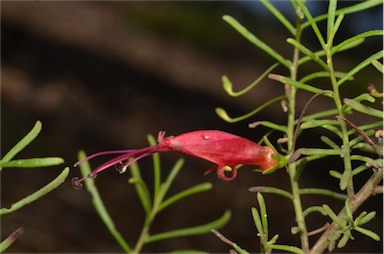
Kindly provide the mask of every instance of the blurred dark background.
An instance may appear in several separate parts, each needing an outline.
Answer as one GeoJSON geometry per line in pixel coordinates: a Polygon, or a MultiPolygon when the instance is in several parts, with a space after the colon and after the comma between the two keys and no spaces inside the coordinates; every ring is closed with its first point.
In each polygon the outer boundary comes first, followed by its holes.
{"type": "MultiPolygon", "coordinates": [[[[221,75],[228,75],[238,90],[254,80],[275,61],[253,46],[221,19],[223,15],[230,14],[287,58],[291,58],[291,48],[284,40],[291,35],[256,1],[252,2],[1,2],[1,150],[3,155],[31,129],[36,120],[42,120],[44,130],[35,141],[20,154],[18,158],[62,156],[71,168],[80,148],[90,153],[104,150],[138,148],[147,146],[146,136],[165,129],[170,136],[197,129],[222,129],[257,141],[268,131],[262,128],[248,129],[248,123],[259,120],[273,121],[284,124],[286,118],[279,105],[275,105],[244,122],[229,124],[218,118],[213,110],[218,106],[226,108],[232,117],[243,114],[284,92],[282,85],[267,79],[253,91],[240,98],[231,98],[222,90],[221,75]]],[[[13,214],[3,216],[1,231],[2,239],[19,227],[25,227],[25,233],[7,251],[21,253],[64,252],[73,253],[90,252],[121,252],[120,247],[109,234],[93,208],[89,195],[85,190],[76,192],[68,181],[45,197],[13,214]]],[[[203,173],[212,164],[184,156],[186,162],[173,187],[174,192],[204,181],[213,182],[214,190],[185,199],[162,213],[154,225],[153,233],[205,223],[220,217],[227,208],[234,214],[229,224],[219,231],[249,251],[257,252],[259,243],[250,213],[251,206],[257,206],[255,194],[247,192],[249,187],[257,185],[271,185],[289,190],[288,180],[283,170],[267,176],[252,172],[249,167],[241,168],[237,180],[227,183],[220,181],[214,173],[204,178],[203,173]]],[[[132,186],[127,183],[130,174],[119,175],[112,169],[102,173],[96,181],[106,205],[122,234],[132,244],[136,241],[143,222],[142,210],[132,186]]],[[[6,207],[49,182],[65,167],[38,169],[5,169],[2,173],[1,206],[6,207]]],[[[294,216],[290,203],[277,196],[265,195],[269,213],[271,235],[280,233],[279,244],[299,244],[299,239],[291,236],[290,229],[294,224],[294,216]]],[[[229,247],[211,234],[187,238],[180,238],[147,245],[143,252],[163,252],[179,249],[197,249],[213,252],[227,252],[229,247]]],[[[353,14],[346,17],[337,40],[371,29],[382,29],[382,7],[377,7],[361,15],[353,14]]],[[[303,176],[302,186],[337,188],[337,181],[328,176],[328,169],[339,167],[336,159],[309,165],[303,176]]],[[[382,48],[382,39],[371,39],[356,49],[338,55],[335,63],[341,71],[349,71],[358,62],[382,48]]],[[[367,67],[354,81],[344,85],[343,96],[353,97],[365,90],[371,82],[380,89],[382,78],[373,67],[367,67]]],[[[338,252],[382,253],[382,244],[355,233],[355,240],[338,252]]],[[[378,195],[367,202],[360,210],[378,210],[377,218],[368,227],[382,236],[382,196],[378,195]]],[[[316,146],[321,132],[314,130],[299,138],[299,146],[316,146]]],[[[326,202],[338,211],[342,204],[327,198],[304,199],[304,205],[326,202]]],[[[180,154],[163,154],[162,159],[164,173],[179,158],[180,154]]],[[[308,112],[332,107],[332,101],[319,97],[308,112]]],[[[151,182],[151,158],[140,161],[143,176],[151,182]]],[[[326,1],[311,2],[311,9],[319,14],[327,10],[326,1]]],[[[309,219],[309,226],[313,229],[324,226],[324,219],[315,215],[309,219]]],[[[315,48],[319,47],[309,29],[303,39],[315,48]]],[[[310,96],[299,92],[298,113],[310,96]]],[[[368,117],[351,117],[358,124],[371,121],[368,117]]],[[[70,178],[79,175],[78,168],[72,168],[70,178]]],[[[273,2],[285,11],[288,7],[283,2],[273,2]]],[[[277,68],[276,72],[286,74],[286,70],[277,68]]],[[[353,3],[344,1],[339,6],[353,3]]]]}

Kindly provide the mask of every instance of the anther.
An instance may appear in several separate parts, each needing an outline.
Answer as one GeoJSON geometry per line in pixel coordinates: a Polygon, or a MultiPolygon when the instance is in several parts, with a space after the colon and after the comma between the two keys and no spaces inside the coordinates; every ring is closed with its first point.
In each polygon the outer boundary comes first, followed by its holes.
{"type": "Polygon", "coordinates": [[[125,172],[127,168],[127,166],[123,163],[121,162],[115,165],[115,167],[116,171],[120,173],[121,174],[125,172]]]}
{"type": "Polygon", "coordinates": [[[73,177],[71,181],[74,188],[74,189],[79,190],[81,190],[83,186],[80,182],[78,177],[73,177]]]}

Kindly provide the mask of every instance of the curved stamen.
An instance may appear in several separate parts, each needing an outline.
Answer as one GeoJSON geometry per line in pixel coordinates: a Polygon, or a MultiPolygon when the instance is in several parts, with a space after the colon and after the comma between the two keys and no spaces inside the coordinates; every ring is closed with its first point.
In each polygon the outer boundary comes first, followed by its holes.
{"type": "Polygon", "coordinates": [[[114,165],[122,163],[121,171],[118,173],[123,173],[128,166],[144,157],[151,155],[154,153],[159,152],[171,151],[171,148],[160,145],[155,146],[147,147],[146,148],[133,150],[119,150],[100,152],[93,154],[78,162],[74,165],[76,166],[90,159],[103,155],[125,153],[118,156],[106,162],[99,166],[89,174],[82,178],[74,177],[72,180],[72,184],[74,188],[78,190],[82,188],[82,182],[88,178],[95,178],[98,173],[114,165]],[[138,157],[132,159],[125,163],[122,162],[136,156],[138,157]]]}

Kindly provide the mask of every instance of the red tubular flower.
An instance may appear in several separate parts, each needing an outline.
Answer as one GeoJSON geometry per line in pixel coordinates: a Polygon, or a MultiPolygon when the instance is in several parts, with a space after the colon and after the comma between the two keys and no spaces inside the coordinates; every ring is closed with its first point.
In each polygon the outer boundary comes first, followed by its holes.
{"type": "Polygon", "coordinates": [[[165,131],[160,131],[158,135],[158,145],[140,149],[107,151],[94,154],[76,163],[75,167],[83,162],[98,156],[110,154],[122,154],[99,166],[90,174],[80,179],[76,177],[71,180],[75,188],[80,189],[82,186],[81,182],[90,177],[95,177],[96,174],[111,166],[121,164],[119,172],[123,173],[128,166],[142,158],[157,152],[175,151],[209,161],[217,165],[205,172],[205,176],[217,169],[217,176],[224,181],[229,181],[234,179],[237,175],[237,170],[235,166],[239,164],[254,165],[259,166],[262,171],[270,170],[280,166],[279,159],[281,156],[272,148],[268,146],[261,146],[254,142],[249,140],[226,132],[215,130],[200,130],[185,133],[177,136],[165,137],[165,131]],[[226,177],[224,169],[228,165],[232,170],[232,176],[226,177]],[[130,160],[127,159],[134,158],[130,160]]]}

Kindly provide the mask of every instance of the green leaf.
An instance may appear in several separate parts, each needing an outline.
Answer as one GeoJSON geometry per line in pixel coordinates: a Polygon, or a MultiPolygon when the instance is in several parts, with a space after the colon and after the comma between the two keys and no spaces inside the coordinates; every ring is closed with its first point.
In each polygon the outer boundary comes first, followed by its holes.
{"type": "Polygon", "coordinates": [[[337,144],[327,137],[325,136],[321,136],[320,138],[322,141],[333,149],[336,150],[340,149],[340,148],[337,144]]]}
{"type": "Polygon", "coordinates": [[[344,226],[337,216],[329,206],[325,204],[322,205],[322,206],[324,210],[327,214],[332,220],[333,221],[342,229],[344,228],[344,226]]]}
{"type": "Polygon", "coordinates": [[[57,157],[47,157],[43,158],[35,158],[23,159],[13,160],[6,162],[0,162],[0,167],[3,168],[29,168],[42,167],[55,166],[64,163],[64,159],[57,157]]]}
{"type": "Polygon", "coordinates": [[[261,76],[248,86],[245,88],[237,92],[234,92],[233,90],[233,86],[231,82],[227,76],[223,76],[222,78],[223,88],[230,96],[235,97],[241,96],[249,91],[261,82],[271,71],[279,65],[280,64],[276,63],[269,68],[263,73],[262,72],[261,76]]]}
{"type": "Polygon", "coordinates": [[[256,186],[254,187],[250,187],[249,190],[250,192],[254,192],[259,193],[257,192],[266,193],[270,193],[282,196],[283,197],[287,198],[291,200],[293,199],[293,198],[292,194],[284,190],[278,188],[267,186],[256,186]]]}
{"type": "Polygon", "coordinates": [[[250,128],[255,128],[260,125],[263,126],[267,127],[271,129],[276,130],[281,132],[286,133],[287,127],[283,125],[278,125],[274,123],[267,121],[258,121],[256,122],[251,123],[247,126],[250,128]]]}
{"type": "Polygon", "coordinates": [[[298,149],[302,155],[335,155],[339,155],[340,151],[338,150],[330,149],[312,148],[301,148],[299,149],[298,149]]]}
{"type": "Polygon", "coordinates": [[[356,224],[357,222],[358,226],[360,226],[365,224],[372,220],[376,215],[376,212],[374,211],[371,212],[365,215],[361,218],[358,217],[356,220],[356,224]],[[357,219],[358,219],[360,220],[357,221],[357,219]]]}
{"type": "Polygon", "coordinates": [[[351,231],[349,230],[347,230],[343,232],[343,236],[342,237],[338,243],[337,246],[338,248],[342,248],[345,247],[345,246],[347,243],[350,238],[351,240],[351,231]]]}
{"type": "Polygon", "coordinates": [[[340,182],[340,188],[341,190],[345,190],[347,188],[349,181],[351,178],[351,176],[352,172],[344,171],[344,172],[341,177],[340,182]]]}
{"type": "Polygon", "coordinates": [[[272,244],[267,246],[269,247],[267,248],[271,248],[272,249],[285,251],[289,253],[303,254],[304,252],[299,248],[292,246],[286,245],[282,245],[272,244]]]}
{"type": "Polygon", "coordinates": [[[312,206],[310,207],[305,210],[304,209],[303,216],[306,217],[311,213],[316,212],[318,212],[325,216],[327,215],[327,213],[322,206],[312,206]]]}
{"type": "Polygon", "coordinates": [[[347,216],[349,221],[353,220],[353,215],[350,204],[348,199],[345,199],[345,206],[346,216],[347,216]]]}
{"type": "MultiPolygon", "coordinates": [[[[269,74],[268,77],[273,80],[279,81],[280,83],[287,84],[296,88],[316,94],[321,93],[323,90],[312,86],[307,84],[302,83],[291,79],[290,78],[275,74],[269,74]]],[[[332,95],[329,93],[325,93],[322,95],[328,97],[332,98],[332,95]]]]}
{"type": "MultiPolygon", "coordinates": [[[[89,177],[84,181],[87,191],[92,195],[92,202],[95,209],[106,226],[111,234],[115,239],[123,250],[127,253],[133,252],[132,251],[128,244],[124,239],[116,228],[114,223],[107,210],[102,200],[95,183],[94,179],[89,177]]],[[[88,161],[86,161],[80,165],[80,170],[83,177],[87,176],[91,173],[91,169],[88,161]]],[[[78,154],[78,159],[81,160],[87,157],[84,151],[80,151],[78,154]]]]}
{"type": "MultiPolygon", "coordinates": [[[[326,71],[322,71],[318,72],[314,72],[305,76],[298,81],[301,83],[305,83],[309,81],[317,78],[321,78],[330,77],[330,73],[326,71]]],[[[347,73],[341,72],[333,72],[334,76],[338,78],[343,78],[346,74],[347,73]]],[[[351,76],[349,80],[353,80],[353,76],[352,78],[351,76]]]]}
{"type": "Polygon", "coordinates": [[[188,236],[203,234],[207,233],[211,231],[211,229],[215,229],[223,227],[229,220],[231,216],[231,212],[230,211],[226,211],[220,218],[207,224],[202,225],[198,226],[181,229],[166,232],[152,235],[147,239],[146,243],[173,238],[188,236]]]}
{"type": "Polygon", "coordinates": [[[296,34],[296,30],[292,24],[287,20],[283,14],[268,1],[266,0],[261,0],[261,2],[276,18],[277,19],[283,24],[292,35],[294,35],[296,34]]]}
{"type": "Polygon", "coordinates": [[[341,200],[346,200],[347,196],[344,194],[338,193],[330,190],[318,188],[304,188],[299,190],[300,195],[310,194],[321,195],[330,197],[341,200]]]}
{"type": "Polygon", "coordinates": [[[383,58],[383,50],[380,51],[372,55],[361,62],[358,65],[348,72],[349,73],[337,82],[338,86],[340,86],[347,80],[354,75],[367,66],[371,64],[372,60],[377,60],[383,58]]]}
{"type": "Polygon", "coordinates": [[[316,23],[311,14],[302,1],[297,1],[297,2],[301,9],[311,26],[317,37],[317,38],[320,43],[322,48],[324,49],[326,48],[326,44],[322,35],[316,23]]]}
{"type": "Polygon", "coordinates": [[[280,96],[270,100],[258,107],[252,111],[242,116],[231,118],[224,109],[220,108],[216,108],[215,110],[217,115],[227,122],[232,123],[238,122],[246,119],[249,118],[262,110],[272,104],[285,98],[286,98],[285,94],[284,96],[280,96]]]}
{"type": "Polygon", "coordinates": [[[23,228],[19,228],[16,230],[10,235],[0,243],[0,253],[2,253],[18,238],[23,234],[24,230],[23,228]]]}
{"type": "Polygon", "coordinates": [[[340,172],[334,170],[330,170],[329,173],[331,176],[337,178],[337,179],[341,179],[342,175],[340,172]]]}
{"type": "Polygon", "coordinates": [[[289,38],[288,37],[287,42],[292,45],[305,55],[309,57],[314,61],[320,65],[321,67],[327,71],[329,70],[329,68],[327,64],[317,55],[313,52],[297,41],[291,38],[289,38]]]}
{"type": "Polygon", "coordinates": [[[183,159],[179,159],[175,164],[171,170],[166,180],[162,185],[161,187],[162,195],[164,195],[160,198],[163,198],[165,194],[166,194],[172,183],[175,178],[179,172],[182,167],[184,163],[184,161],[183,159]]]}
{"type": "Polygon", "coordinates": [[[205,191],[206,191],[212,188],[212,184],[210,183],[202,183],[187,189],[176,194],[167,199],[163,202],[161,204],[159,208],[159,212],[167,207],[172,204],[179,200],[183,199],[185,197],[195,194],[205,191]]]}
{"type": "Polygon", "coordinates": [[[133,177],[129,179],[129,183],[134,184],[135,189],[138,195],[140,201],[146,214],[149,214],[151,209],[152,204],[152,200],[150,194],[150,193],[146,184],[143,180],[141,176],[140,169],[137,163],[133,163],[129,166],[132,176],[133,177]]]}
{"type": "MultiPolygon", "coordinates": [[[[378,61],[376,60],[372,60],[372,64],[376,69],[382,73],[384,73],[384,65],[378,61]]],[[[377,93],[377,95],[375,96],[379,97],[383,97],[383,93],[379,94],[381,93],[377,93]]]]}
{"type": "Polygon", "coordinates": [[[261,222],[262,222],[263,230],[265,238],[265,240],[268,240],[268,222],[266,206],[265,201],[261,193],[259,191],[257,194],[257,198],[260,210],[261,222]]]}
{"type": "Polygon", "coordinates": [[[337,0],[331,0],[329,1],[328,10],[327,29],[327,43],[330,44],[333,40],[333,38],[335,34],[334,22],[335,20],[335,14],[337,6],[337,0]]]}
{"type": "Polygon", "coordinates": [[[42,123],[39,121],[37,121],[31,131],[21,140],[2,158],[1,162],[6,162],[10,161],[13,157],[21,151],[28,145],[37,137],[40,132],[42,128],[42,123]]]}
{"type": "Polygon", "coordinates": [[[355,227],[357,228],[353,228],[357,231],[371,238],[376,241],[380,241],[380,236],[373,232],[373,231],[363,228],[359,227],[355,227]]]}
{"type": "MultiPolygon", "coordinates": [[[[359,2],[352,6],[347,7],[339,9],[335,12],[336,15],[340,15],[341,13],[348,14],[349,14],[362,11],[379,5],[382,5],[382,0],[365,0],[367,1],[359,2]]],[[[318,22],[324,20],[328,18],[328,13],[321,15],[313,19],[313,21],[318,22]]],[[[310,26],[312,24],[308,21],[302,25],[302,29],[306,29],[305,28],[310,26]]]]}
{"type": "Polygon", "coordinates": [[[382,30],[372,30],[370,31],[364,32],[347,39],[338,44],[333,47],[332,46],[331,53],[332,55],[340,51],[344,51],[347,47],[348,49],[356,46],[361,44],[364,40],[365,38],[375,36],[383,36],[383,32],[384,33],[382,30]]]}
{"type": "Polygon", "coordinates": [[[350,99],[346,98],[344,100],[345,105],[346,104],[355,110],[365,114],[368,115],[370,115],[379,118],[383,118],[383,111],[372,108],[350,99]]]}
{"type": "MultiPolygon", "coordinates": [[[[264,236],[263,228],[260,216],[258,210],[256,208],[252,207],[251,210],[252,215],[255,225],[256,228],[258,232],[261,237],[265,237],[264,236]]],[[[266,241],[269,239],[263,239],[262,240],[266,241]]]]}
{"type": "MultiPolygon", "coordinates": [[[[159,193],[160,186],[161,180],[161,174],[160,155],[157,153],[152,154],[153,166],[154,178],[153,176],[154,184],[154,192],[153,196],[156,197],[159,193]]],[[[151,135],[147,135],[147,139],[150,146],[155,146],[157,143],[153,136],[151,135]]]]}
{"type": "Polygon", "coordinates": [[[53,180],[49,183],[40,189],[24,198],[11,205],[11,207],[9,208],[4,208],[0,209],[0,215],[11,213],[39,199],[53,190],[59,186],[64,182],[67,177],[69,173],[69,168],[67,167],[53,180]]]}
{"type": "Polygon", "coordinates": [[[315,128],[325,126],[327,125],[338,126],[340,125],[340,122],[336,120],[330,120],[326,119],[328,120],[316,120],[306,121],[301,124],[300,128],[303,129],[315,128]]]}
{"type": "Polygon", "coordinates": [[[236,20],[232,17],[227,15],[224,15],[222,19],[228,23],[239,32],[242,36],[248,40],[257,47],[259,48],[274,58],[279,62],[285,66],[285,67],[290,68],[290,61],[284,58],[274,50],[267,45],[250,32],[236,20]]]}

